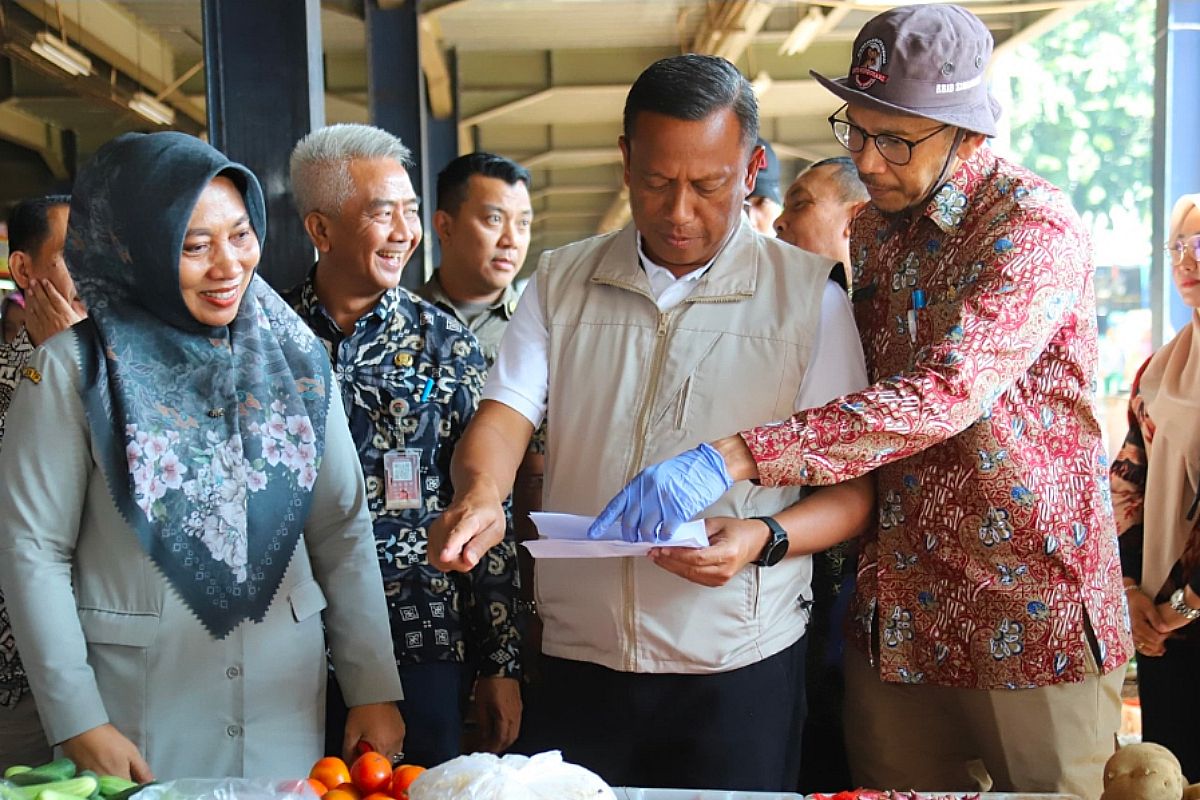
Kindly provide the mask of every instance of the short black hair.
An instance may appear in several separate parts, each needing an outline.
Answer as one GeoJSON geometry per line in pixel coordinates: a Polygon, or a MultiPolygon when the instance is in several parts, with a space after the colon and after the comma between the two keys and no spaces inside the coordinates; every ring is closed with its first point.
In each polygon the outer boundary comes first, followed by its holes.
{"type": "Polygon", "coordinates": [[[818,168],[829,166],[834,167],[832,177],[837,187],[840,201],[847,203],[864,202],[869,201],[870,196],[865,186],[860,179],[856,166],[851,158],[847,156],[837,156],[820,160],[809,165],[801,174],[807,173],[818,168]]]}
{"type": "Polygon", "coordinates": [[[52,194],[23,201],[14,206],[9,214],[7,222],[10,253],[19,251],[27,253],[34,253],[42,246],[49,234],[49,226],[48,213],[51,208],[60,205],[69,205],[71,201],[70,195],[52,194]]]}
{"type": "Polygon", "coordinates": [[[466,199],[470,177],[474,175],[500,179],[510,185],[523,182],[527,188],[531,185],[531,177],[529,171],[511,159],[489,152],[478,151],[456,158],[438,173],[436,189],[436,209],[456,213],[466,199]]]}
{"type": "Polygon", "coordinates": [[[738,118],[743,140],[748,150],[758,139],[758,110],[756,97],[748,81],[732,63],[721,57],[689,53],[659,60],[642,72],[629,91],[624,108],[623,129],[625,140],[631,142],[637,115],[645,110],[683,120],[699,121],[722,109],[731,108],[738,118]]]}

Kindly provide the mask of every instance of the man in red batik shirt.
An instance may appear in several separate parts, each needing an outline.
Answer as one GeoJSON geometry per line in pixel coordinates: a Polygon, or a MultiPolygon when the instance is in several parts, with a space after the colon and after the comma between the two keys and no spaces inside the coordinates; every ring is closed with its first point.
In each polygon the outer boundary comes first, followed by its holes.
{"type": "Polygon", "coordinates": [[[889,10],[867,23],[856,39],[848,77],[836,80],[813,76],[847,104],[829,118],[834,134],[850,153],[873,202],[851,228],[855,310],[872,387],[717,442],[715,464],[692,450],[642,472],[607,508],[595,527],[635,520],[642,539],[655,540],[720,496],[730,481],[754,479],[765,485],[832,485],[874,471],[880,512],[860,558],[854,617],[858,648],[847,652],[847,741],[854,779],[865,786],[927,790],[982,790],[1056,792],[1099,797],[1104,762],[1113,750],[1125,663],[1132,652],[1103,449],[1093,401],[1097,356],[1092,259],[1083,226],[1061,191],[988,149],[999,111],[983,80],[993,41],[984,25],[965,9],[948,5],[910,5],[889,10]]]}

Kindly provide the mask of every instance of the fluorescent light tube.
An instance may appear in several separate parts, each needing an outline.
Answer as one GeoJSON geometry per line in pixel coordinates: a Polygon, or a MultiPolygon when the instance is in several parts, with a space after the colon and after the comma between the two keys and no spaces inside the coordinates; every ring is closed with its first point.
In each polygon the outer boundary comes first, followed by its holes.
{"type": "Polygon", "coordinates": [[[137,91],[128,104],[130,109],[148,120],[164,126],[174,125],[175,119],[175,113],[174,109],[145,92],[137,91]]]}
{"type": "Polygon", "coordinates": [[[34,42],[31,46],[32,51],[71,75],[79,76],[91,74],[92,70],[92,63],[89,57],[82,52],[71,46],[61,39],[45,31],[40,31],[35,34],[34,42]]]}

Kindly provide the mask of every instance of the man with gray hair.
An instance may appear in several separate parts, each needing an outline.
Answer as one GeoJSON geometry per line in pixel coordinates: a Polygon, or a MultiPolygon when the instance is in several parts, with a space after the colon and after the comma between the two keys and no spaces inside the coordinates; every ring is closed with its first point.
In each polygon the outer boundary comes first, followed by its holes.
{"type": "MultiPolygon", "coordinates": [[[[319,256],[307,279],[289,294],[290,303],[324,343],[331,357],[364,474],[390,616],[397,663],[406,696],[399,704],[408,726],[404,752],[409,762],[432,766],[459,754],[464,703],[473,685],[484,748],[499,752],[515,739],[520,721],[519,664],[520,638],[513,621],[517,585],[515,547],[511,532],[471,572],[447,577],[428,564],[426,531],[450,501],[449,459],[478,402],[486,365],[475,338],[465,326],[398,285],[403,269],[422,239],[418,200],[405,167],[410,151],[391,133],[366,125],[334,125],[313,132],[299,142],[291,155],[291,180],[295,202],[319,256]]],[[[342,730],[337,718],[344,712],[335,681],[331,681],[327,730],[342,730]]],[[[329,752],[341,752],[339,743],[330,742],[329,752]]]]}
{"type": "MultiPolygon", "coordinates": [[[[779,238],[793,245],[838,261],[845,271],[844,279],[848,289],[852,281],[850,270],[850,224],[869,203],[870,197],[858,174],[852,159],[845,155],[821,160],[810,165],[798,175],[787,190],[782,211],[774,221],[774,229],[779,238]]],[[[835,280],[841,279],[840,270],[835,270],[835,280]]]]}

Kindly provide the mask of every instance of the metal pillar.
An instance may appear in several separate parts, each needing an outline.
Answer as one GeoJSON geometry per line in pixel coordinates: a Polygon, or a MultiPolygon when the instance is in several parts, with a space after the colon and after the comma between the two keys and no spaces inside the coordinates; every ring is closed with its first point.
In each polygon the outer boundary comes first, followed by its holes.
{"type": "Polygon", "coordinates": [[[435,236],[432,226],[432,204],[436,172],[431,174],[428,168],[429,147],[427,121],[429,117],[425,83],[420,65],[419,42],[419,11],[415,0],[407,0],[397,8],[380,9],[378,0],[367,0],[365,7],[368,77],[368,105],[371,123],[398,136],[411,151],[414,164],[409,171],[414,188],[422,200],[421,220],[425,233],[421,247],[408,263],[402,276],[401,284],[413,289],[423,282],[433,262],[431,241],[435,236]]]}
{"type": "Polygon", "coordinates": [[[247,165],[259,178],[266,198],[269,226],[259,272],[281,292],[303,281],[316,256],[290,197],[288,162],[292,148],[301,137],[324,124],[324,85],[319,0],[203,0],[203,11],[208,130],[211,143],[233,159],[247,165]]]}
{"type": "Polygon", "coordinates": [[[1164,342],[1168,323],[1177,331],[1187,324],[1191,313],[1173,289],[1170,263],[1162,249],[1166,242],[1170,212],[1175,200],[1182,194],[1200,191],[1200,152],[1195,145],[1194,131],[1200,129],[1200,94],[1196,89],[1196,76],[1200,74],[1200,0],[1158,0],[1156,25],[1155,80],[1155,107],[1153,153],[1153,222],[1155,234],[1151,279],[1152,305],[1154,322],[1153,342],[1156,349],[1164,342]]]}

